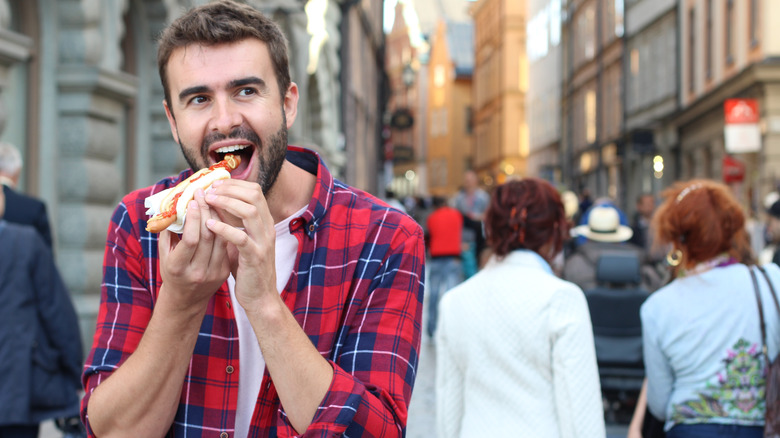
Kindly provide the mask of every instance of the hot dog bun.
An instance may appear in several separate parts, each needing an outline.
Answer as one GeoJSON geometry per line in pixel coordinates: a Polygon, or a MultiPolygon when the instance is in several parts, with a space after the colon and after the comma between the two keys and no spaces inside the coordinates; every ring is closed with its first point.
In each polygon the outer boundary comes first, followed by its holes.
{"type": "Polygon", "coordinates": [[[146,213],[153,216],[147,222],[146,231],[158,233],[166,229],[179,233],[183,230],[187,206],[194,197],[195,192],[199,189],[208,190],[215,181],[230,178],[230,170],[235,169],[240,162],[240,157],[229,155],[222,161],[206,169],[201,169],[174,187],[158,193],[146,199],[145,205],[149,208],[146,213]]]}

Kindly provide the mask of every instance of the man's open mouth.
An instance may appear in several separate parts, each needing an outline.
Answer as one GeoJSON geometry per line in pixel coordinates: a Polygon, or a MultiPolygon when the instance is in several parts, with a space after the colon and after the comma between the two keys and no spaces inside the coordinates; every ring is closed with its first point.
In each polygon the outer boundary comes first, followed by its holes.
{"type": "Polygon", "coordinates": [[[234,155],[241,157],[241,161],[238,167],[230,173],[234,175],[242,175],[250,164],[255,148],[253,145],[245,144],[238,144],[236,145],[231,145],[218,148],[211,152],[211,158],[216,162],[222,161],[228,153],[234,155]]]}

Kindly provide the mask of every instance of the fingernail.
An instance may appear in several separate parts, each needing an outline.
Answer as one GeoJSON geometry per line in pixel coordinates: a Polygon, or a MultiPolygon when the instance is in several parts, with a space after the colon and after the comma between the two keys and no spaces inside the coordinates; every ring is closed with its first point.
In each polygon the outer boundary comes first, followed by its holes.
{"type": "Polygon", "coordinates": [[[216,199],[217,197],[218,196],[212,193],[209,193],[205,195],[206,200],[211,201],[217,200],[216,199]]]}
{"type": "Polygon", "coordinates": [[[216,224],[216,220],[214,219],[208,219],[206,222],[207,227],[210,228],[211,228],[216,224]]]}
{"type": "Polygon", "coordinates": [[[194,209],[198,209],[199,207],[197,201],[193,200],[192,199],[189,203],[188,208],[194,209]]]}

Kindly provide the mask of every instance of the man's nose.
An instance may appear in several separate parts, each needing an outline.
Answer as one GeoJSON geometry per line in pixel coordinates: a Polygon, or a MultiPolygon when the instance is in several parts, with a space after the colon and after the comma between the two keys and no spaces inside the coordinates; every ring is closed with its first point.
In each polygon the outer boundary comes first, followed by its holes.
{"type": "Polygon", "coordinates": [[[235,103],[228,98],[216,98],[213,107],[213,115],[210,130],[224,133],[228,133],[242,124],[243,118],[235,103]]]}

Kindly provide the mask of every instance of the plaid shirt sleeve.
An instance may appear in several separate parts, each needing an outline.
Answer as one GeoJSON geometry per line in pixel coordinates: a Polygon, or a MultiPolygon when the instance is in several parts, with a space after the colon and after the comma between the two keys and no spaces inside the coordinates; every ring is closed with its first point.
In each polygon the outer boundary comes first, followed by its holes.
{"type": "Polygon", "coordinates": [[[390,241],[380,246],[387,249],[370,248],[384,255],[383,260],[365,264],[366,269],[375,268],[371,277],[356,282],[351,300],[346,303],[345,322],[331,357],[334,373],[332,384],[305,436],[334,436],[391,437],[404,436],[408,408],[417,367],[420,344],[424,264],[424,241],[421,229],[408,218],[398,224],[390,241]]]}
{"type": "Polygon", "coordinates": [[[143,211],[143,201],[148,194],[148,189],[145,193],[137,192],[127,195],[114,211],[108,228],[103,267],[103,282],[101,286],[101,302],[96,322],[96,328],[92,348],[88,357],[82,377],[85,394],[81,406],[82,421],[86,424],[90,436],[93,436],[86,413],[89,398],[96,387],[113,373],[132,353],[138,345],[151,317],[155,298],[153,292],[158,289],[156,259],[145,258],[143,254],[156,253],[156,241],[149,238],[142,239],[138,234],[138,217],[134,216],[139,210],[143,211]],[[143,245],[149,246],[144,250],[143,245]]]}

